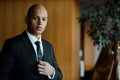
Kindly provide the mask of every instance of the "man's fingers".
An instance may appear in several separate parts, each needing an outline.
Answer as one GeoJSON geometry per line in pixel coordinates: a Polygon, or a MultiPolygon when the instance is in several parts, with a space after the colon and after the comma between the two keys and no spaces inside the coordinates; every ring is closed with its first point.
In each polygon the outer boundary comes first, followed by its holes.
{"type": "Polygon", "coordinates": [[[47,63],[43,61],[39,61],[39,64],[45,66],[46,64],[47,63]]]}
{"type": "Polygon", "coordinates": [[[44,69],[42,69],[38,68],[39,73],[40,72],[44,72],[44,69]]]}
{"type": "Polygon", "coordinates": [[[38,68],[43,69],[45,68],[45,66],[40,64],[38,64],[38,68]]]}

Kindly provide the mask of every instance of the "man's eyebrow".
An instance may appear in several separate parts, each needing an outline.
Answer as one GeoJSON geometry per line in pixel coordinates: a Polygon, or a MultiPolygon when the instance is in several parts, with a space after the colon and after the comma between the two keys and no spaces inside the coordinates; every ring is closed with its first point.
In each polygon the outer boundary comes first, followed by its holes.
{"type": "MultiPolygon", "coordinates": [[[[32,15],[33,18],[34,16],[39,17],[38,15],[32,15]]],[[[48,17],[44,17],[42,18],[46,18],[48,17]]]]}
{"type": "Polygon", "coordinates": [[[44,17],[42,18],[46,18],[48,17],[44,17]]]}

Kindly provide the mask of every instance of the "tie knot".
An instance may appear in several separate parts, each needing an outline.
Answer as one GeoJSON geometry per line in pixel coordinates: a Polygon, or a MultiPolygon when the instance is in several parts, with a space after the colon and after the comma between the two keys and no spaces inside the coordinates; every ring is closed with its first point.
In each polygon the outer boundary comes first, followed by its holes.
{"type": "Polygon", "coordinates": [[[35,43],[38,47],[40,43],[40,41],[37,41],[35,43]]]}

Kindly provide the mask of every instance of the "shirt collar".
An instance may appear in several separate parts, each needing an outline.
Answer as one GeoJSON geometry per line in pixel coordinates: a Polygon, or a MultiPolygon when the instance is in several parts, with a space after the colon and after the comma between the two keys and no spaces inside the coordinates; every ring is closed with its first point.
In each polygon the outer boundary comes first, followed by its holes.
{"type": "Polygon", "coordinates": [[[38,39],[26,30],[26,32],[31,42],[33,43],[37,41],[40,41],[41,43],[41,34],[39,39],[38,39]]]}

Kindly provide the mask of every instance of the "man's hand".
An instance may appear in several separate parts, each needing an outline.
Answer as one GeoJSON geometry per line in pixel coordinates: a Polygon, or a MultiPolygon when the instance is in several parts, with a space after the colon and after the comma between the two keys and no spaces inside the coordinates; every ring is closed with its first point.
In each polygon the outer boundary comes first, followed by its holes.
{"type": "Polygon", "coordinates": [[[39,75],[40,74],[49,76],[48,75],[52,76],[50,75],[53,75],[55,70],[54,67],[47,62],[43,61],[39,61],[38,66],[39,75]]]}

